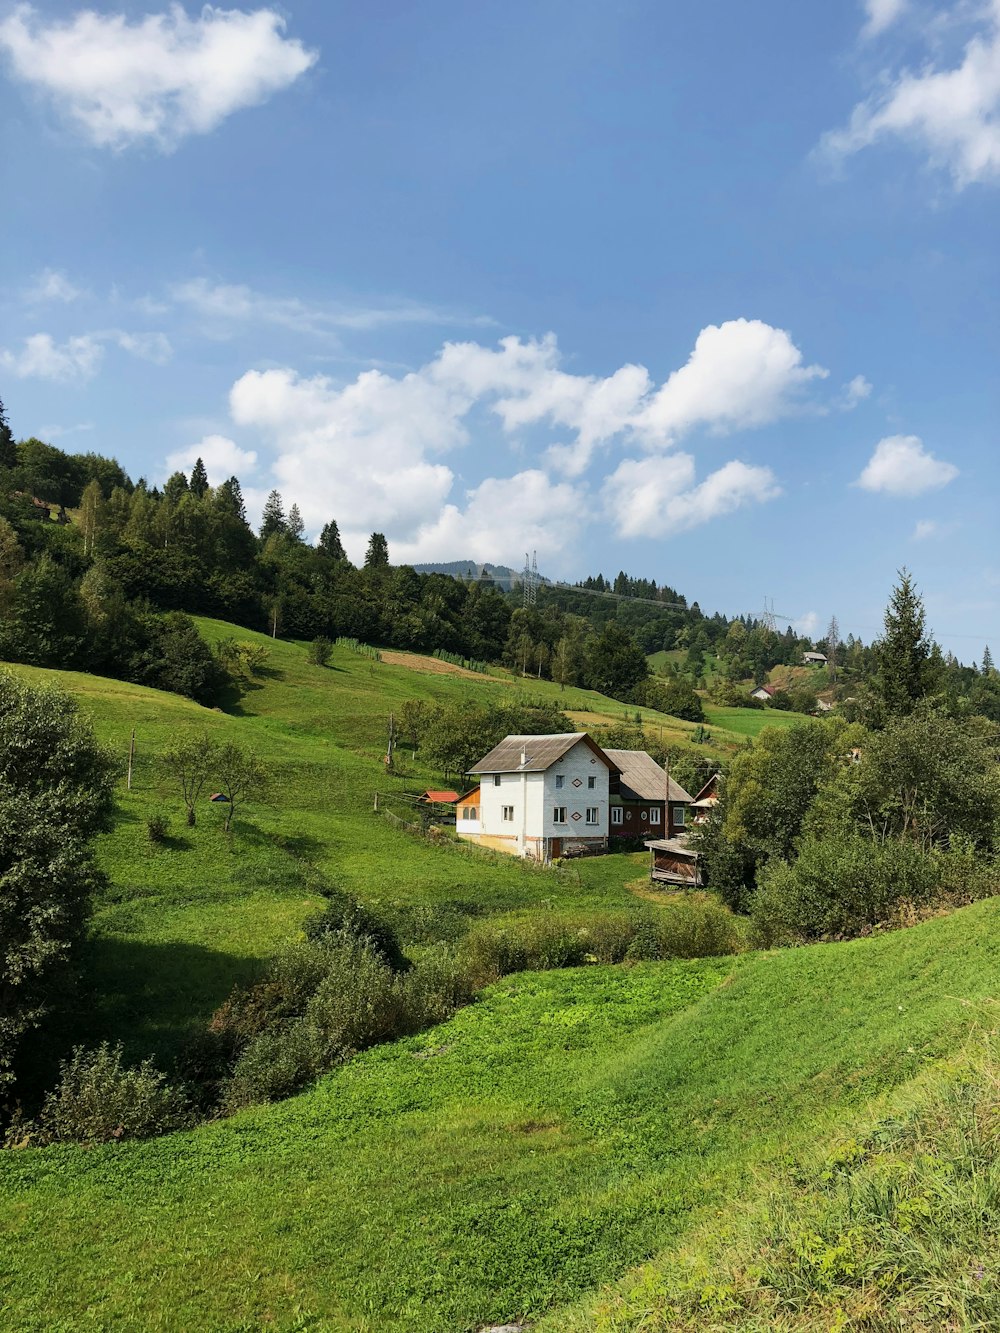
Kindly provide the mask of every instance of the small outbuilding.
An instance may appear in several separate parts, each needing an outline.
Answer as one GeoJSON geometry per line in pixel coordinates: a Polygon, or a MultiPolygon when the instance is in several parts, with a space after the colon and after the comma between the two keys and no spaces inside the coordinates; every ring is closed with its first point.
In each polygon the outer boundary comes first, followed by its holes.
{"type": "Polygon", "coordinates": [[[754,688],[750,693],[750,697],[761,702],[769,702],[772,698],[775,692],[775,687],[768,685],[761,685],[754,688]]]}
{"type": "Polygon", "coordinates": [[[721,774],[715,772],[699,791],[691,803],[692,821],[695,825],[705,824],[710,817],[712,811],[719,801],[721,774]]]}
{"type": "Polygon", "coordinates": [[[702,887],[703,881],[699,855],[683,837],[647,841],[645,845],[651,852],[650,879],[652,883],[691,888],[702,887]]]}
{"type": "Polygon", "coordinates": [[[460,795],[457,791],[441,789],[428,789],[419,795],[417,799],[418,803],[426,805],[453,805],[459,801],[460,795]]]}
{"type": "Polygon", "coordinates": [[[828,660],[826,655],[819,652],[809,651],[803,653],[802,664],[807,666],[812,665],[826,665],[828,660]]]}

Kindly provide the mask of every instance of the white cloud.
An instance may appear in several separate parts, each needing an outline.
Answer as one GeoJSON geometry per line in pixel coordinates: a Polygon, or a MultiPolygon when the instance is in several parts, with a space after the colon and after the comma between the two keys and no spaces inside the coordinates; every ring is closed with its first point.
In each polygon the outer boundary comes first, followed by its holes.
{"type": "Polygon", "coordinates": [[[940,531],[940,525],[936,520],[924,519],[917,522],[911,536],[911,540],[916,541],[921,541],[929,539],[938,535],[940,531]]]}
{"type": "Polygon", "coordinates": [[[908,0],[864,0],[864,8],[866,16],[866,22],[862,31],[862,36],[867,39],[877,36],[889,28],[900,18],[907,8],[908,0]]]}
{"type": "Polygon", "coordinates": [[[173,285],[169,293],[176,303],[193,311],[203,319],[214,336],[227,338],[237,329],[251,323],[268,324],[315,336],[343,330],[364,331],[409,324],[433,325],[438,324],[485,325],[493,322],[484,316],[467,316],[414,302],[399,301],[381,306],[337,303],[310,303],[297,298],[277,297],[256,291],[245,284],[212,283],[202,277],[173,285]]]}
{"type": "Polygon", "coordinates": [[[855,107],[847,127],[823,136],[822,151],[837,160],[887,139],[900,139],[921,148],[932,164],[948,169],[957,188],[1000,177],[1000,0],[991,0],[984,12],[985,24],[965,45],[960,62],[951,68],[937,68],[929,63],[918,71],[904,70],[895,76],[885,76],[873,96],[855,107]]]}
{"type": "Polygon", "coordinates": [[[792,621],[793,627],[800,636],[813,639],[820,625],[818,613],[814,611],[809,611],[792,621]]]}
{"type": "Polygon", "coordinates": [[[170,454],[167,459],[164,477],[176,471],[190,472],[198,458],[202,458],[211,486],[219,485],[233,475],[243,478],[255,472],[257,465],[257,452],[243,450],[230,438],[217,434],[205,435],[198,443],[170,454]]]}
{"type": "Polygon", "coordinates": [[[804,366],[802,354],[786,331],[759,321],[742,318],[703,328],[686,365],[674,372],[649,402],[636,423],[651,445],[668,445],[695,426],[704,425],[721,432],[764,425],[793,411],[804,388],[812,381],[829,373],[819,365],[804,366]]]}
{"type": "Polygon", "coordinates": [[[626,537],[667,537],[690,529],[751,503],[763,503],[778,496],[781,492],[773,473],[767,467],[751,466],[737,460],[730,461],[695,486],[695,462],[689,454],[677,453],[666,456],[623,460],[614,473],[604,481],[603,495],[608,512],[615,521],[619,535],[626,537]]]}
{"type": "Polygon", "coordinates": [[[872,457],[855,483],[864,489],[900,497],[911,497],[942,487],[952,481],[959,473],[958,468],[952,464],[935,458],[924,446],[919,436],[897,436],[885,437],[878,443],[872,457]]]}
{"type": "Polygon", "coordinates": [[[605,377],[566,372],[553,334],[538,340],[507,337],[492,347],[473,342],[447,342],[427,365],[400,375],[370,368],[343,386],[322,375],[303,377],[290,369],[250,370],[231,387],[230,410],[235,425],[258,433],[271,455],[267,472],[289,501],[297,501],[310,531],[335,516],[346,535],[386,531],[399,555],[412,560],[445,554],[518,557],[524,547],[554,553],[595,518],[585,491],[574,483],[593,460],[595,448],[633,441],[650,449],[650,457],[625,459],[604,485],[604,502],[623,535],[670,535],[780,493],[772,471],[733,460],[698,483],[690,455],[654,453],[700,423],[721,431],[762,424],[798,407],[804,386],[827,372],[806,365],[787,333],[756,321],[741,320],[703,331],[686,366],[658,390],[644,367],[627,364],[605,377]],[[544,468],[533,461],[512,477],[492,475],[455,501],[456,474],[443,457],[475,440],[480,451],[490,448],[482,428],[489,416],[518,447],[547,460],[544,468]],[[553,445],[517,438],[532,426],[569,435],[553,445]]]}
{"type": "Polygon", "coordinates": [[[122,349],[141,359],[157,365],[164,365],[172,358],[173,348],[168,338],[161,332],[148,332],[132,333],[125,331],[116,331],[111,336],[122,349]]]}
{"type": "Polygon", "coordinates": [[[28,302],[33,305],[56,301],[66,303],[75,301],[85,294],[83,290],[77,287],[61,272],[46,267],[38,276],[29,288],[25,295],[28,302]]]}
{"type": "Polygon", "coordinates": [[[873,390],[872,384],[862,375],[857,375],[844,386],[841,401],[841,407],[845,410],[851,410],[870,397],[873,390]]]}
{"type": "MultiPolygon", "coordinates": [[[[537,551],[541,557],[558,558],[583,537],[588,521],[586,497],[580,489],[568,483],[555,483],[543,470],[530,469],[506,479],[489,478],[467,494],[465,508],[447,503],[436,520],[420,527],[412,541],[392,544],[393,559],[409,563],[457,558],[518,563],[524,551],[537,551]]],[[[363,551],[367,534],[353,534],[354,547],[363,551]]]]}
{"type": "Polygon", "coordinates": [[[21,351],[16,353],[0,348],[0,365],[18,378],[35,378],[59,382],[86,381],[96,374],[103,357],[104,349],[98,337],[90,334],[71,337],[59,345],[49,333],[37,333],[26,338],[21,351]]]}
{"type": "Polygon", "coordinates": [[[5,50],[15,77],[41,91],[95,145],[119,149],[147,141],[169,150],[186,136],[210,132],[235,111],[264,102],[273,94],[289,86],[315,63],[319,54],[284,36],[285,20],[269,8],[248,12],[206,6],[192,19],[175,3],[164,13],[146,15],[131,22],[123,15],[84,10],[63,21],[46,21],[31,5],[19,5],[0,25],[0,50],[5,50]]]}

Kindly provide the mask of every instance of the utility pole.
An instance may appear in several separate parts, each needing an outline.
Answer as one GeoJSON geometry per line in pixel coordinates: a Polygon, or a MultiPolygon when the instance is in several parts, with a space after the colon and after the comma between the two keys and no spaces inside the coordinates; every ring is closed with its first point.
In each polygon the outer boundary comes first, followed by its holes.
{"type": "Polygon", "coordinates": [[[131,791],[132,787],[132,776],[135,753],[135,740],[136,736],[135,727],[133,727],[131,733],[129,752],[127,775],[127,790],[131,791]]]}
{"type": "Polygon", "coordinates": [[[391,771],[393,767],[395,746],[396,746],[396,734],[394,714],[390,712],[388,745],[385,760],[387,770],[391,771]]]}

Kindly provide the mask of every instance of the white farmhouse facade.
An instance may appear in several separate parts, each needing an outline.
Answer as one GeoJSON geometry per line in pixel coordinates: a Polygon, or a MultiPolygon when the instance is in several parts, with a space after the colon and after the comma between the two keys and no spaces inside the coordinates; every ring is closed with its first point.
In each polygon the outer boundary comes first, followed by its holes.
{"type": "Polygon", "coordinates": [[[585,732],[555,735],[507,737],[469,771],[479,777],[479,790],[458,804],[456,826],[459,837],[499,850],[544,861],[571,853],[607,847],[610,829],[609,779],[620,770],[585,732]]]}

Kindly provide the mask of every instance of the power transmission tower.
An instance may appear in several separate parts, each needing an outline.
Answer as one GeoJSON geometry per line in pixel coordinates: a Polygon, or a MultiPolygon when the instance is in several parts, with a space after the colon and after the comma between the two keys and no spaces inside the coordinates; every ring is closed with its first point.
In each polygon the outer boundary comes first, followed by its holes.
{"type": "Polygon", "coordinates": [[[534,553],[529,564],[529,555],[526,551],[524,568],[522,576],[522,606],[526,609],[535,605],[538,578],[537,565],[537,553],[534,553]]]}
{"type": "Polygon", "coordinates": [[[774,610],[773,598],[769,600],[765,595],[764,603],[763,622],[767,631],[777,637],[777,622],[774,610]]]}

